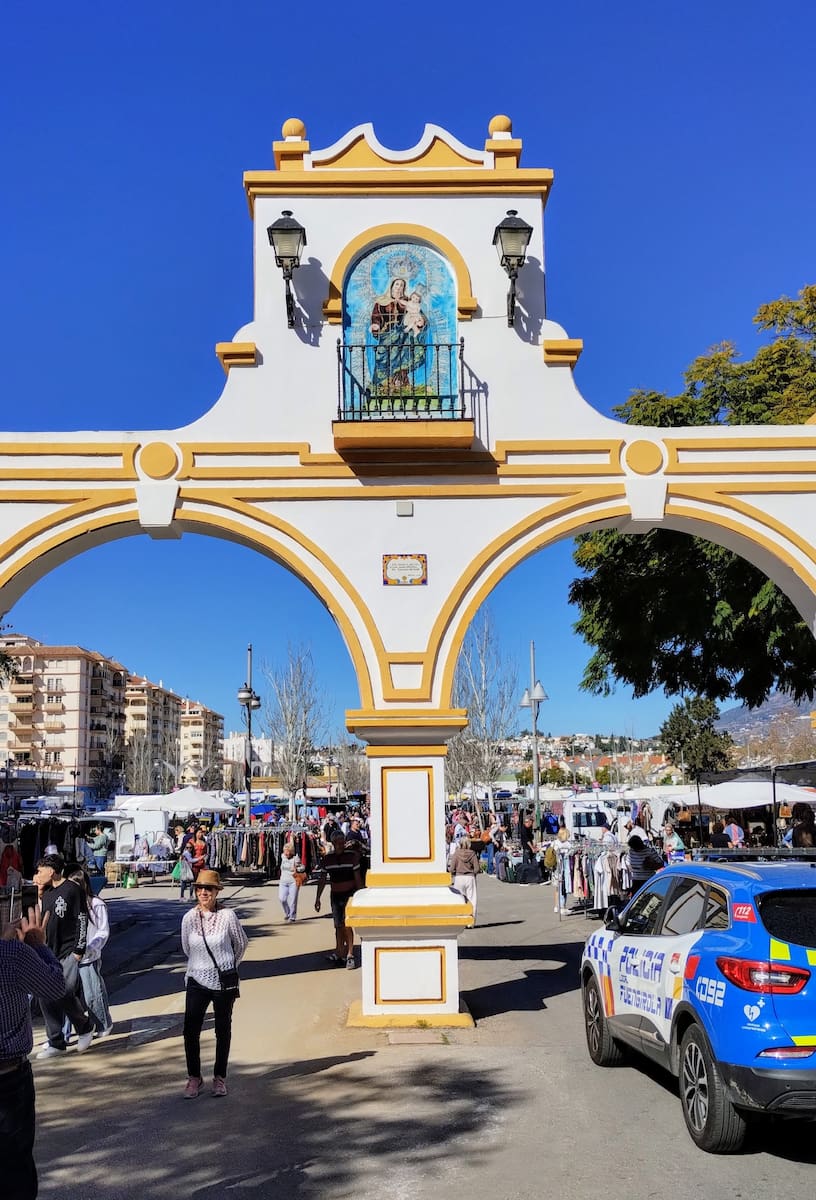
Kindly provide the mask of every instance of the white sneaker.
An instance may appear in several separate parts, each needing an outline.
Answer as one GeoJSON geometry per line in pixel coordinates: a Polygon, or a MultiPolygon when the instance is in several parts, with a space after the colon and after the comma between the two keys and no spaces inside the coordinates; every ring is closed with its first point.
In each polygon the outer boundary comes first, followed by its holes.
{"type": "Polygon", "coordinates": [[[114,1027],[113,1021],[107,1027],[100,1031],[95,1032],[92,1036],[96,1039],[103,1039],[109,1037],[113,1031],[114,1027]]]}
{"type": "Polygon", "coordinates": [[[94,1035],[92,1030],[86,1033],[78,1036],[77,1041],[77,1053],[83,1053],[90,1047],[94,1035]]]}
{"type": "Polygon", "coordinates": [[[56,1047],[48,1043],[36,1056],[37,1060],[44,1060],[64,1055],[66,1053],[66,1049],[56,1047]]]}

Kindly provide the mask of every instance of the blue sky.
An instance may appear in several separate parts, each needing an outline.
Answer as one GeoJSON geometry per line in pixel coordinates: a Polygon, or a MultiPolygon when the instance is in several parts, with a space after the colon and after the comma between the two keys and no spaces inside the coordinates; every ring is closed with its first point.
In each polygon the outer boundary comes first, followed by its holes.
{"type": "MultiPolygon", "coordinates": [[[[239,7],[205,0],[103,5],[6,2],[3,19],[4,63],[0,79],[0,320],[4,341],[0,428],[11,431],[176,428],[211,406],[224,384],[212,347],[250,319],[251,244],[241,171],[271,166],[271,146],[287,116],[303,118],[313,147],[327,146],[355,124],[372,119],[381,142],[398,149],[414,145],[426,121],[440,124],[469,145],[481,146],[490,116],[505,111],[524,142],[524,165],[552,166],[557,176],[546,219],[549,314],[586,345],[575,378],[589,402],[606,413],[635,387],[678,389],[685,365],[712,343],[729,338],[751,355],[758,339],[750,321],[759,304],[812,282],[816,255],[813,66],[816,11],[810,0],[773,7],[750,0],[676,4],[583,2],[561,5],[408,8],[318,3],[305,10],[249,0],[239,7]]],[[[239,727],[235,690],[243,682],[246,642],[255,643],[257,668],[284,655],[287,641],[311,644],[334,727],[358,699],[349,660],[332,622],[317,600],[280,568],[247,550],[209,539],[186,536],[180,544],[134,539],[81,555],[36,584],[5,618],[11,626],[47,641],[77,642],[116,656],[130,668],[224,711],[227,727],[239,727]]],[[[600,701],[577,690],[587,650],[575,637],[565,595],[572,573],[569,544],[560,544],[519,566],[489,601],[508,657],[519,662],[519,691],[526,683],[529,639],[536,639],[539,674],[550,697],[539,722],[546,731],[601,730],[644,736],[655,731],[673,703],[658,695],[634,703],[625,688],[600,701]]]]}

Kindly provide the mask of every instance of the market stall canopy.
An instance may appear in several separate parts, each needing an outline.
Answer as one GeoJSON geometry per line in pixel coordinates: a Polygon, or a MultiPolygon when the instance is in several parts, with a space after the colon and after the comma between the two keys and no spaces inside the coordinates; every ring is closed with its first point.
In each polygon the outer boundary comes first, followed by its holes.
{"type": "Polygon", "coordinates": [[[771,805],[775,801],[777,805],[786,804],[792,807],[795,803],[804,802],[812,805],[816,804],[816,791],[787,784],[777,779],[774,787],[770,778],[764,779],[735,779],[711,786],[701,785],[699,791],[699,800],[701,804],[717,810],[739,810],[755,808],[771,805]]]}
{"type": "Polygon", "coordinates": [[[163,810],[180,817],[208,812],[219,813],[233,813],[237,811],[235,804],[223,798],[220,793],[205,791],[189,786],[167,794],[141,795],[129,795],[117,799],[117,807],[123,811],[146,810],[163,810]]]}

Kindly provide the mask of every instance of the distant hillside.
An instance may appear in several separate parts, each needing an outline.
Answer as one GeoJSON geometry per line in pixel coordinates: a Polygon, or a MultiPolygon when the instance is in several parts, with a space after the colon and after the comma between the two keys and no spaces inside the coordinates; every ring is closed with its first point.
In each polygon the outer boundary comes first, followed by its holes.
{"type": "Polygon", "coordinates": [[[718,728],[731,734],[732,738],[737,742],[746,737],[764,737],[768,734],[772,720],[786,713],[798,717],[806,717],[816,709],[816,700],[797,705],[789,698],[775,693],[765,704],[754,710],[750,710],[744,706],[735,707],[722,712],[717,724],[718,728]]]}

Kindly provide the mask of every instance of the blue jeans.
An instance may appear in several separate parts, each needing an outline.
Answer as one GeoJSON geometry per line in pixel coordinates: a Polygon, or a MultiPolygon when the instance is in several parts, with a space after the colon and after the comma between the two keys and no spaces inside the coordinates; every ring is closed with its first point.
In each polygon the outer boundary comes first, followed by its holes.
{"type": "Polygon", "coordinates": [[[96,1030],[100,1032],[109,1027],[112,1023],[106,986],[101,971],[101,959],[85,964],[80,964],[79,969],[80,984],[87,1009],[96,1030]]]}
{"type": "Polygon", "coordinates": [[[281,879],[279,886],[279,898],[286,920],[293,920],[296,918],[299,889],[293,880],[281,879]]]}
{"type": "Polygon", "coordinates": [[[26,1060],[16,1069],[0,1075],[0,1158],[3,1180],[2,1188],[4,1200],[35,1200],[38,1189],[37,1173],[33,1157],[35,1130],[35,1096],[31,1064],[26,1060]]]}
{"type": "Polygon", "coordinates": [[[494,868],[495,846],[491,839],[491,841],[483,845],[482,855],[487,857],[487,873],[492,875],[494,872],[494,868]]]}

